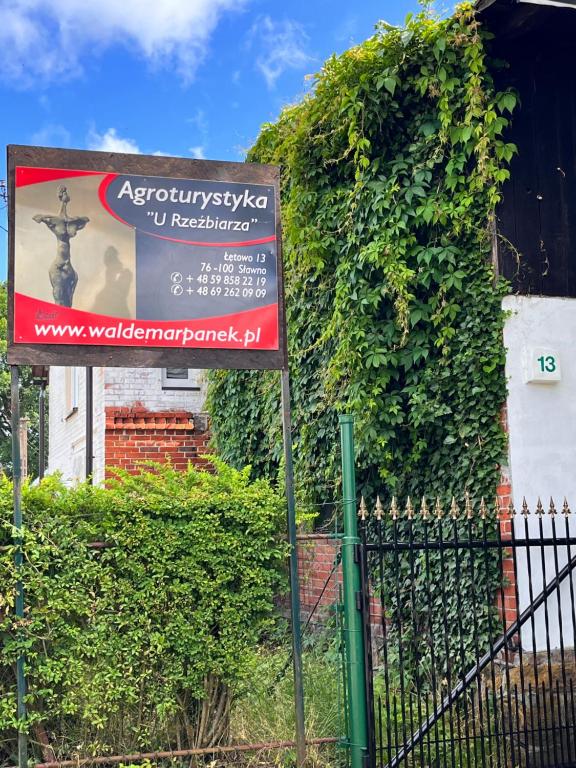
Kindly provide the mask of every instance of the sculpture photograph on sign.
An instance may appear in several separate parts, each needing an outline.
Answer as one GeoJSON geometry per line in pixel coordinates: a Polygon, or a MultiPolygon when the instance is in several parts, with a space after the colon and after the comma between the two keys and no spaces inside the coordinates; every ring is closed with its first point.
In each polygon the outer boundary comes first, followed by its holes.
{"type": "Polygon", "coordinates": [[[57,254],[49,269],[49,276],[55,303],[67,307],[72,307],[74,294],[78,280],[78,275],[71,262],[70,241],[89,221],[89,217],[69,217],[67,210],[67,206],[70,200],[66,186],[60,186],[58,193],[58,198],[61,202],[59,215],[55,216],[51,215],[36,214],[33,218],[35,222],[45,224],[56,237],[57,241],[57,254]]]}
{"type": "MultiPolygon", "coordinates": [[[[64,308],[130,319],[136,315],[136,301],[134,281],[135,269],[135,239],[134,232],[109,215],[99,202],[98,193],[102,175],[83,175],[66,178],[47,179],[37,183],[29,183],[16,188],[15,241],[18,257],[15,263],[15,290],[20,295],[64,308]]],[[[44,305],[36,311],[48,312],[44,305]]]]}

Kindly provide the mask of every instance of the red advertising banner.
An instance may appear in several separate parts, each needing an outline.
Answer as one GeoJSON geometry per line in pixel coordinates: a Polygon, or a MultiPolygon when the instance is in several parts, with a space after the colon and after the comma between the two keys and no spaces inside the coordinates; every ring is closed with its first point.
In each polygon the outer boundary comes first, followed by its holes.
{"type": "Polygon", "coordinates": [[[267,166],[16,147],[9,148],[11,254],[9,276],[11,319],[9,355],[10,362],[56,363],[72,352],[75,364],[93,364],[101,356],[106,365],[166,365],[167,360],[196,367],[284,367],[285,354],[279,233],[277,169],[267,166]],[[129,359],[117,357],[121,347],[129,348],[129,359]]]}

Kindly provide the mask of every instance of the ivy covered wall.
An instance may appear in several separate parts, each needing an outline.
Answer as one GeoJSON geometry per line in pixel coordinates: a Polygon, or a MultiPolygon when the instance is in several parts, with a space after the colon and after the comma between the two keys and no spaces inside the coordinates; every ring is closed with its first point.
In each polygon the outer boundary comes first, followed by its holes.
{"type": "MultiPolygon", "coordinates": [[[[450,19],[438,20],[425,12],[408,18],[403,29],[380,23],[373,38],[326,62],[303,102],[284,110],[276,123],[265,125],[247,160],[281,165],[282,171],[282,209],[290,365],[293,395],[296,482],[302,500],[314,504],[333,501],[338,488],[338,413],[355,413],[359,477],[364,493],[461,495],[466,487],[476,496],[493,497],[506,442],[498,417],[505,398],[502,297],[506,286],[495,276],[491,260],[491,217],[515,147],[502,138],[516,100],[513,92],[496,92],[486,51],[487,38],[469,4],[461,6],[450,19]]],[[[223,458],[239,466],[251,461],[257,474],[275,474],[281,455],[278,373],[219,371],[212,374],[209,399],[217,448],[223,458]]]]}

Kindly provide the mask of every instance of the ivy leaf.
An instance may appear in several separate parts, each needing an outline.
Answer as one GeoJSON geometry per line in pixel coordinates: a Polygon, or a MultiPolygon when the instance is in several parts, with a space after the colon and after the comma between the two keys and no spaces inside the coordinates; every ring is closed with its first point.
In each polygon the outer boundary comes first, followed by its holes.
{"type": "Polygon", "coordinates": [[[421,209],[421,214],[425,222],[428,224],[432,221],[435,211],[434,207],[430,203],[421,209]]]}
{"type": "Polygon", "coordinates": [[[395,92],[397,85],[397,80],[393,77],[387,77],[383,79],[383,84],[387,91],[393,96],[395,92]]]}
{"type": "Polygon", "coordinates": [[[506,110],[510,113],[512,113],[517,103],[517,99],[516,95],[512,92],[506,92],[501,95],[498,101],[498,104],[501,110],[506,110]]]}
{"type": "Polygon", "coordinates": [[[443,53],[446,48],[446,39],[443,37],[439,37],[436,41],[434,45],[434,52],[437,58],[439,58],[439,54],[443,53]]]}
{"type": "Polygon", "coordinates": [[[407,29],[401,33],[401,39],[404,46],[408,46],[409,44],[412,40],[414,36],[413,30],[407,29]]]}
{"type": "Polygon", "coordinates": [[[437,129],[437,125],[433,122],[424,122],[420,128],[420,130],[425,137],[428,137],[435,133],[437,129]]]}

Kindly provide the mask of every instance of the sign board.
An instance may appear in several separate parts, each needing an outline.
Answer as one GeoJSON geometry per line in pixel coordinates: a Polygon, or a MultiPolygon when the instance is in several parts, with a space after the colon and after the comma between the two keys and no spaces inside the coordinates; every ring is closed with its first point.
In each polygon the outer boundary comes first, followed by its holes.
{"type": "Polygon", "coordinates": [[[279,171],[274,166],[13,146],[8,148],[9,192],[9,363],[32,364],[213,368],[285,368],[286,358],[279,211],[279,171]]]}

